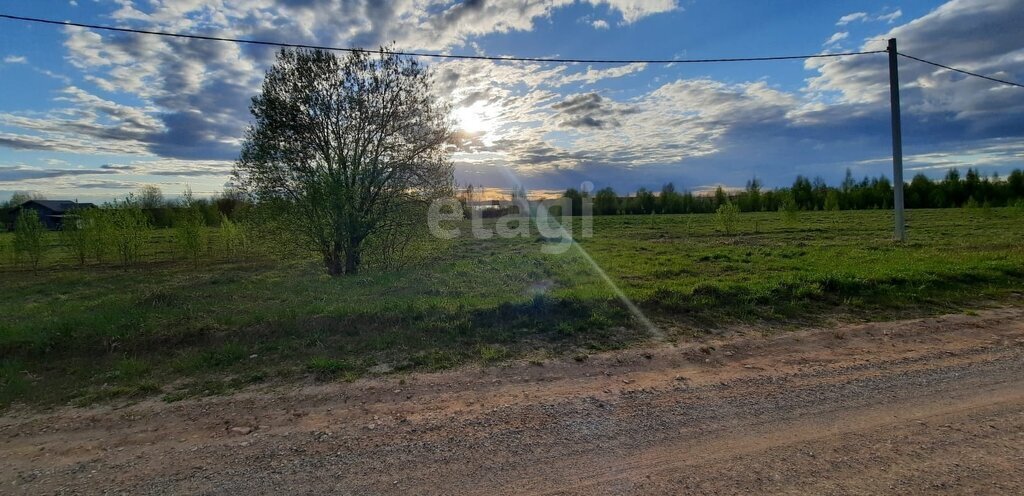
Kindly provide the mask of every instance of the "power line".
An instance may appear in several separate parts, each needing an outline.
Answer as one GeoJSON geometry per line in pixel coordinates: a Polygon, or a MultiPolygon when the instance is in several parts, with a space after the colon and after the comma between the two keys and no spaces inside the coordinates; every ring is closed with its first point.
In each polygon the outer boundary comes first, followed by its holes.
{"type": "MultiPolygon", "coordinates": [[[[690,59],[588,59],[472,55],[462,55],[399,51],[392,52],[398,55],[433,58],[554,63],[624,64],[638,63],[659,64],[710,63],[795,60],[801,60],[819,58],[829,58],[884,53],[886,50],[782,56],[729,58],[690,59]]],[[[69,26],[108,31],[169,37],[173,38],[228,42],[253,45],[313,49],[354,53],[376,53],[376,51],[362,48],[328,46],[222,37],[116,27],[75,22],[0,14],[0,18],[35,23],[64,26],[69,26]]]]}
{"type": "MultiPolygon", "coordinates": [[[[443,54],[423,52],[395,51],[396,55],[449,59],[554,63],[623,64],[639,63],[656,64],[713,63],[795,60],[866,55],[886,52],[886,50],[780,56],[696,59],[590,59],[472,55],[443,54]]],[[[187,39],[228,42],[253,45],[327,50],[354,53],[376,53],[375,50],[359,48],[318,45],[222,37],[118,27],[57,20],[0,14],[0,18],[42,24],[79,27],[89,29],[187,39]]],[[[1023,84],[996,78],[948,66],[899,52],[899,56],[952,71],[1007,85],[1024,88],[1023,84]]]]}
{"type": "Polygon", "coordinates": [[[983,75],[961,69],[956,68],[923,59],[906,54],[897,52],[898,55],[920,62],[967,75],[976,77],[995,82],[1007,85],[1024,88],[1024,84],[1009,81],[983,75]]]}

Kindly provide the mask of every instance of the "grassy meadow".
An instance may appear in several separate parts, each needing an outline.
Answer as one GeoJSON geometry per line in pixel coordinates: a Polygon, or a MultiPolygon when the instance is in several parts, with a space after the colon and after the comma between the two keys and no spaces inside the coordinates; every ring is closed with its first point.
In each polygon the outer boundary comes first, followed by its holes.
{"type": "Polygon", "coordinates": [[[401,270],[330,279],[315,260],[257,249],[245,256],[220,256],[216,249],[217,232],[210,233],[211,251],[197,265],[176,252],[169,229],[150,232],[141,263],[125,269],[112,262],[79,266],[60,248],[57,234],[47,234],[50,247],[38,271],[17,263],[11,255],[11,233],[0,234],[0,404],[77,404],[155,396],[168,401],[229,391],[260,382],[346,380],[365,375],[444,369],[468,363],[492,364],[519,358],[540,362],[559,355],[584,360],[587,353],[657,340],[679,341],[739,325],[757,325],[769,333],[803,326],[962,311],[1015,299],[1024,286],[1024,211],[1010,208],[909,210],[909,243],[891,242],[892,213],[884,211],[803,212],[792,219],[778,213],[743,213],[729,235],[714,215],[596,216],[593,235],[564,254],[545,254],[540,248],[550,242],[539,236],[481,240],[464,237],[431,245],[417,262],[401,270]],[[657,325],[657,334],[641,326],[584,253],[657,325]]]}

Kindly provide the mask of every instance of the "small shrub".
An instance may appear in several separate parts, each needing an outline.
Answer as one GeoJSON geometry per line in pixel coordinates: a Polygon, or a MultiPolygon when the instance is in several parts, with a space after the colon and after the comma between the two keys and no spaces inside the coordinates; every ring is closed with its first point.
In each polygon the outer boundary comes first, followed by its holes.
{"type": "Polygon", "coordinates": [[[198,266],[204,250],[207,245],[207,233],[205,227],[205,219],[201,210],[193,207],[188,207],[178,218],[175,223],[175,240],[179,247],[186,257],[192,260],[194,266],[198,266]]]}
{"type": "Polygon", "coordinates": [[[222,215],[220,229],[221,241],[225,255],[229,258],[239,258],[245,256],[249,251],[250,245],[245,225],[231,221],[227,216],[222,215]]]}
{"type": "Polygon", "coordinates": [[[782,215],[783,220],[786,225],[792,226],[796,224],[798,220],[799,208],[793,197],[787,195],[783,200],[779,210],[782,215]]]}
{"type": "Polygon", "coordinates": [[[739,214],[739,208],[730,202],[720,205],[716,211],[716,221],[721,229],[728,235],[732,235],[734,233],[739,214]]]}
{"type": "Polygon", "coordinates": [[[46,231],[36,211],[31,209],[22,209],[18,216],[15,224],[14,247],[15,254],[18,259],[27,261],[33,270],[37,270],[42,258],[45,249],[43,237],[46,231]]]}
{"type": "Polygon", "coordinates": [[[113,230],[108,209],[88,209],[80,212],[77,226],[81,232],[82,240],[87,256],[99,263],[104,261],[113,244],[113,230]]]}
{"type": "Polygon", "coordinates": [[[66,248],[71,256],[81,265],[85,265],[87,259],[90,253],[90,248],[89,231],[86,226],[85,220],[79,216],[69,217],[65,217],[60,233],[61,244],[66,248]]]}
{"type": "Polygon", "coordinates": [[[121,202],[114,201],[113,208],[106,212],[110,230],[110,240],[122,266],[127,267],[139,261],[141,257],[142,249],[148,237],[149,231],[149,218],[135,203],[131,197],[121,202]]]}

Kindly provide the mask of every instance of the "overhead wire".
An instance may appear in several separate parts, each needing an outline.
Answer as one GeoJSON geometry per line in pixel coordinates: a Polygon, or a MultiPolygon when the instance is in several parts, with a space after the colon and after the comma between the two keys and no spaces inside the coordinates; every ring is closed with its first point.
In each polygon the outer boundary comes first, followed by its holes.
{"type": "MultiPolygon", "coordinates": [[[[503,56],[445,54],[439,53],[408,51],[391,51],[397,55],[449,59],[460,59],[519,62],[609,64],[631,64],[635,63],[658,64],[713,63],[794,60],[801,60],[819,58],[830,58],[884,53],[885,50],[776,56],[696,59],[597,59],[575,58],[503,56]]],[[[355,53],[374,53],[378,51],[363,48],[320,45],[259,40],[137,29],[39,18],[0,14],[0,18],[42,24],[77,27],[98,30],[169,37],[173,38],[228,42],[243,44],[292,48],[314,49],[355,53]]]]}
{"type": "MultiPolygon", "coordinates": [[[[499,56],[452,54],[410,51],[391,51],[397,55],[430,58],[476,60],[515,62],[609,64],[686,64],[797,60],[844,57],[886,53],[887,49],[862,51],[774,56],[690,59],[600,59],[545,57],[499,56]]],[[[0,18],[11,20],[50,25],[67,26],[98,30],[186,39],[227,42],[243,44],[289,48],[315,49],[353,53],[376,53],[376,50],[353,47],[345,47],[236,38],[120,27],[4,14],[0,14],[0,18]]],[[[959,73],[1006,85],[1024,88],[1024,84],[989,76],[931,61],[901,52],[896,52],[899,56],[959,73]]]]}
{"type": "Polygon", "coordinates": [[[913,60],[963,74],[976,77],[987,80],[1007,85],[1024,88],[1024,84],[996,78],[961,69],[931,61],[920,58],[900,52],[897,52],[898,55],[913,60]]]}

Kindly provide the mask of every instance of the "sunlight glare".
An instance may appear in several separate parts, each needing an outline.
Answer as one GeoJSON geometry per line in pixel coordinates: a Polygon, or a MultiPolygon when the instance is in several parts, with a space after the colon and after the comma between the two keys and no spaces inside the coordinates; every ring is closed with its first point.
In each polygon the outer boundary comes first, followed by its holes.
{"type": "Polygon", "coordinates": [[[454,111],[454,116],[460,128],[467,132],[477,134],[485,134],[493,131],[496,126],[494,120],[490,115],[492,112],[486,105],[478,102],[468,107],[460,107],[454,111]]]}

